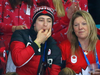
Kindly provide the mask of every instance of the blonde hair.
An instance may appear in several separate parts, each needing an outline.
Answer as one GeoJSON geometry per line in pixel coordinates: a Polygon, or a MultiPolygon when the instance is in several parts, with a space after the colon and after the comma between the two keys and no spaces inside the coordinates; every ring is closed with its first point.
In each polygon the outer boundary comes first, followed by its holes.
{"type": "Polygon", "coordinates": [[[57,75],[76,75],[76,73],[71,69],[67,67],[63,69],[59,72],[59,74],[57,75]]]}
{"type": "Polygon", "coordinates": [[[62,1],[63,0],[53,0],[53,3],[55,8],[57,12],[57,16],[60,17],[61,17],[65,16],[65,12],[64,7],[62,1]]]}
{"type": "Polygon", "coordinates": [[[94,51],[95,49],[96,43],[98,39],[97,34],[97,29],[95,25],[95,23],[92,17],[88,12],[79,10],[80,11],[75,12],[72,17],[70,21],[69,27],[67,35],[69,40],[71,43],[71,47],[72,53],[75,53],[75,51],[79,50],[78,38],[77,37],[74,32],[73,26],[74,24],[74,22],[76,18],[81,16],[82,17],[86,20],[88,26],[89,32],[89,36],[87,38],[89,39],[89,43],[88,50],[91,51],[91,50],[94,51]]]}

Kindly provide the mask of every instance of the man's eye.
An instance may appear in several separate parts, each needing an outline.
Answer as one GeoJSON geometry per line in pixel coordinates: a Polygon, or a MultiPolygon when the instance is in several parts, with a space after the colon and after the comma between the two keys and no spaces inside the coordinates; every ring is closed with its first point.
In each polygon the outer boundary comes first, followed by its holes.
{"type": "Polygon", "coordinates": [[[78,26],[78,24],[73,25],[76,26],[78,26]]]}
{"type": "Polygon", "coordinates": [[[47,22],[51,22],[53,21],[49,21],[47,22]]]}
{"type": "Polygon", "coordinates": [[[40,20],[38,21],[42,21],[44,20],[40,20]]]}

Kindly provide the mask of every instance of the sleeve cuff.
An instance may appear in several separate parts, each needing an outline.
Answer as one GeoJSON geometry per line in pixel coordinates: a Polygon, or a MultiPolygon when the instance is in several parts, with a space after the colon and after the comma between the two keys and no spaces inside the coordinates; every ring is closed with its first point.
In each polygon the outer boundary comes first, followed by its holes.
{"type": "Polygon", "coordinates": [[[34,41],[38,46],[40,49],[41,47],[42,46],[35,41],[34,41]]]}
{"type": "Polygon", "coordinates": [[[34,52],[35,50],[35,55],[41,55],[41,48],[39,48],[37,44],[34,42],[33,43],[32,42],[30,46],[33,48],[34,52]]]}

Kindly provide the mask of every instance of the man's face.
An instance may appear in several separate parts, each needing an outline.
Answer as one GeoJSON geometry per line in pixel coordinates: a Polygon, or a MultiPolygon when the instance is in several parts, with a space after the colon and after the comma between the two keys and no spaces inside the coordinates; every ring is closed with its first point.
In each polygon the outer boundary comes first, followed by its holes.
{"type": "Polygon", "coordinates": [[[42,29],[45,31],[46,30],[48,30],[52,28],[52,18],[46,15],[42,15],[38,17],[34,25],[34,30],[37,32],[42,29]]]}

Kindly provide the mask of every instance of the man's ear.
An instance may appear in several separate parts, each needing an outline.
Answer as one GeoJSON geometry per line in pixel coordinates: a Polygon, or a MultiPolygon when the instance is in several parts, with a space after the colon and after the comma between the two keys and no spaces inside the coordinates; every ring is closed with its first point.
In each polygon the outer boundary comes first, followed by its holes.
{"type": "Polygon", "coordinates": [[[36,26],[35,22],[33,26],[35,27],[36,26]]]}

